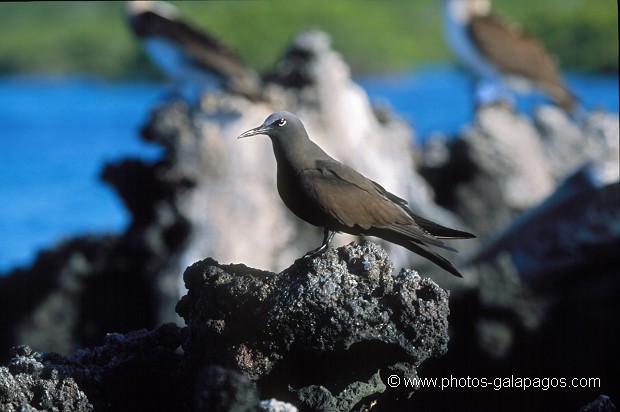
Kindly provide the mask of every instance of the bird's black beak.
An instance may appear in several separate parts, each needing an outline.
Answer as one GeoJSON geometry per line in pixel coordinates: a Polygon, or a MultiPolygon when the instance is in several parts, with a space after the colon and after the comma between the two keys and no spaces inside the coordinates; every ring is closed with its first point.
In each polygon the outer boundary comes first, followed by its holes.
{"type": "Polygon", "coordinates": [[[261,126],[251,129],[243,133],[239,136],[238,135],[238,139],[244,138],[256,135],[263,134],[267,135],[268,133],[271,129],[269,125],[261,125],[261,126]]]}

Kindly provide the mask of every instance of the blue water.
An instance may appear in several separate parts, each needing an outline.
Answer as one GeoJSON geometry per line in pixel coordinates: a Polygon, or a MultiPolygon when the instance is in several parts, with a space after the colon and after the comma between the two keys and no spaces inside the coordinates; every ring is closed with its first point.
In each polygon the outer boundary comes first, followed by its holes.
{"type": "Polygon", "coordinates": [[[129,217],[112,189],[101,183],[98,177],[104,162],[132,155],[149,158],[156,156],[160,149],[139,141],[139,126],[145,121],[151,104],[161,93],[161,86],[150,84],[111,84],[87,78],[0,78],[0,184],[0,272],[13,266],[27,264],[34,256],[37,250],[53,244],[61,239],[88,232],[115,232],[124,228],[129,217]]]}
{"type": "MultiPolygon", "coordinates": [[[[449,135],[458,132],[461,126],[470,120],[474,109],[471,94],[472,88],[470,79],[466,73],[448,65],[422,67],[409,72],[397,75],[369,77],[358,80],[374,102],[385,102],[413,125],[420,141],[424,140],[432,132],[441,132],[449,135]]],[[[592,75],[569,73],[565,75],[565,80],[569,87],[578,97],[586,109],[602,109],[617,113],[619,105],[618,76],[592,75]]],[[[529,94],[516,96],[516,104],[519,111],[531,114],[535,105],[549,102],[544,95],[535,92],[529,94]]]]}
{"type": "MultiPolygon", "coordinates": [[[[146,121],[151,107],[163,94],[165,85],[149,83],[108,83],[85,77],[55,78],[0,78],[0,202],[0,272],[28,264],[39,250],[50,246],[62,239],[85,233],[119,232],[127,225],[128,215],[112,189],[101,183],[98,176],[104,162],[129,156],[153,158],[159,153],[158,148],[143,142],[139,137],[139,128],[146,121]]],[[[472,111],[469,80],[465,74],[448,66],[433,66],[398,75],[357,78],[374,102],[384,102],[413,124],[420,139],[435,131],[454,133],[470,118],[472,111]]],[[[569,75],[566,81],[582,98],[587,108],[600,107],[618,113],[618,77],[569,75]]],[[[543,96],[534,96],[517,102],[523,111],[529,111],[532,104],[544,100],[543,96]]]]}

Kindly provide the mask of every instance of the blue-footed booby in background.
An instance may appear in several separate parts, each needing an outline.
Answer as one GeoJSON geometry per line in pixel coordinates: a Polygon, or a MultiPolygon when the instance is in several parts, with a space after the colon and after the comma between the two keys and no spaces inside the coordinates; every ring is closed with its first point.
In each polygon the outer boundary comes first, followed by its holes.
{"type": "Polygon", "coordinates": [[[256,73],[244,65],[234,51],[218,39],[203,30],[194,27],[183,20],[177,8],[168,3],[159,1],[132,1],[127,4],[126,12],[130,27],[141,41],[150,59],[174,81],[177,91],[195,93],[207,89],[223,86],[234,92],[255,100],[260,98],[260,81],[256,73]]]}
{"type": "Polygon", "coordinates": [[[542,90],[558,105],[569,112],[575,109],[577,102],[575,97],[563,82],[555,62],[542,44],[536,39],[527,34],[517,25],[502,19],[490,11],[490,0],[443,0],[444,13],[444,33],[448,43],[460,62],[473,73],[477,80],[475,90],[477,104],[485,105],[510,98],[505,88],[507,84],[516,89],[523,89],[523,86],[533,86],[542,90]]]}

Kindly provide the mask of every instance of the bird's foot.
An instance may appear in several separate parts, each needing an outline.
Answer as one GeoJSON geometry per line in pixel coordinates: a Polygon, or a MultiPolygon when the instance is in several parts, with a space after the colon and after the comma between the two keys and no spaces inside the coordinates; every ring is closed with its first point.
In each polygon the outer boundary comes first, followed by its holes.
{"type": "Polygon", "coordinates": [[[306,253],[302,258],[302,259],[311,258],[317,257],[322,255],[328,249],[329,245],[325,244],[323,244],[317,248],[306,253]]]}
{"type": "Polygon", "coordinates": [[[324,236],[322,244],[317,248],[305,254],[302,258],[303,259],[317,257],[321,255],[328,249],[333,238],[336,232],[333,232],[327,229],[324,229],[324,236]]]}

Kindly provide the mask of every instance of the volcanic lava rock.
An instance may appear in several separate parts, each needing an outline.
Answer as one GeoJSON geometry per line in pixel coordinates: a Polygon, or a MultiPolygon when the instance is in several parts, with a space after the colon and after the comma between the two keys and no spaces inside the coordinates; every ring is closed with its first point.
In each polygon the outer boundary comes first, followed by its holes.
{"type": "Polygon", "coordinates": [[[448,294],[429,279],[423,279],[413,270],[403,269],[397,274],[392,274],[393,268],[385,251],[370,241],[327,250],[321,257],[299,260],[279,274],[249,268],[243,265],[221,265],[212,259],[197,262],[186,270],[184,277],[188,293],[178,304],[177,311],[187,322],[187,338],[183,345],[187,362],[194,365],[215,363],[240,370],[257,384],[262,397],[274,396],[310,410],[348,411],[361,402],[376,398],[386,391],[385,380],[389,374],[400,371],[402,377],[417,377],[417,367],[429,358],[441,356],[446,352],[448,340],[448,294]]]}

